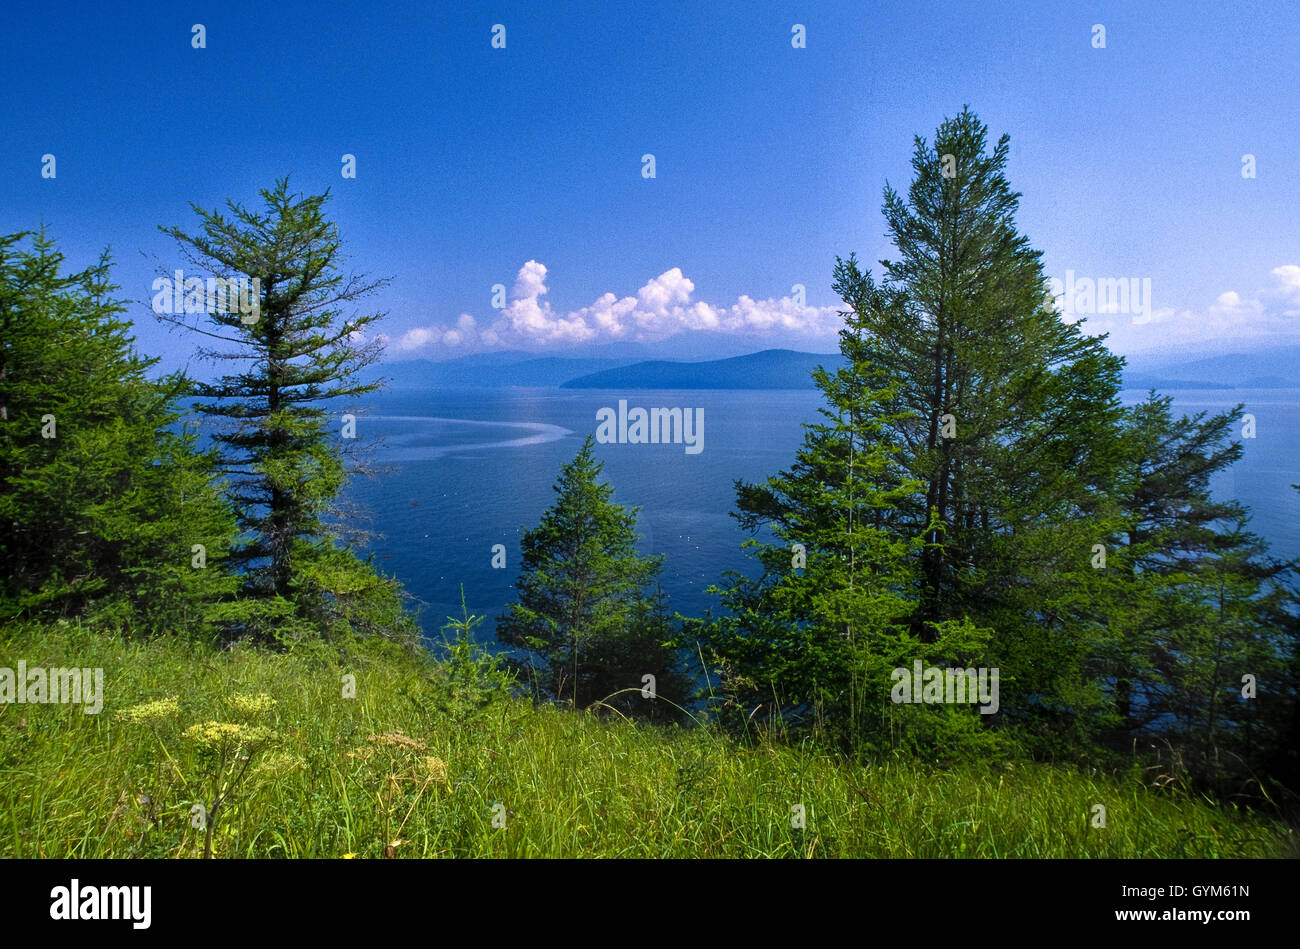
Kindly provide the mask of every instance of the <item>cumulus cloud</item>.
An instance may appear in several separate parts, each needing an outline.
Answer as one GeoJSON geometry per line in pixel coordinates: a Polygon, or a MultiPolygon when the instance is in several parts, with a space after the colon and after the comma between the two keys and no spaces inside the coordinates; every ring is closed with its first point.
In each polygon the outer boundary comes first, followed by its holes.
{"type": "Polygon", "coordinates": [[[1300,266],[1294,265],[1284,265],[1271,270],[1272,275],[1276,277],[1283,292],[1293,296],[1300,296],[1300,266]]]}
{"type": "Polygon", "coordinates": [[[431,344],[440,344],[444,346],[454,348],[475,340],[479,337],[476,322],[471,314],[462,314],[455,325],[450,327],[436,325],[413,328],[395,338],[386,334],[380,334],[379,339],[389,346],[393,346],[404,353],[426,348],[431,344]]]}
{"type": "Polygon", "coordinates": [[[657,341],[682,333],[700,330],[730,333],[782,332],[831,337],[843,326],[837,307],[810,307],[788,296],[777,299],[755,300],[744,294],[731,306],[720,306],[694,299],[695,284],[676,266],[647,281],[634,295],[621,297],[607,291],[589,305],[573,311],[556,311],[546,299],[548,269],[539,261],[529,260],[518,271],[511,297],[494,322],[481,330],[473,315],[463,313],[454,327],[436,325],[407,331],[395,343],[403,352],[437,343],[452,349],[471,346],[536,348],[626,340],[642,342],[657,341]]]}
{"type": "Polygon", "coordinates": [[[1292,264],[1278,267],[1270,271],[1277,281],[1274,290],[1282,299],[1284,307],[1283,315],[1291,319],[1300,318],[1300,266],[1292,264]]]}
{"type": "Polygon", "coordinates": [[[1109,333],[1111,345],[1122,352],[1212,341],[1255,340],[1300,334],[1300,266],[1288,264],[1271,269],[1273,284],[1248,293],[1228,289],[1200,307],[1182,308],[1164,307],[1153,309],[1150,320],[1134,320],[1124,316],[1092,316],[1087,319],[1085,331],[1092,333],[1109,333]]]}
{"type": "Polygon", "coordinates": [[[434,337],[435,333],[431,329],[421,327],[412,329],[403,334],[397,341],[398,348],[404,351],[418,349],[428,344],[434,337]]]}
{"type": "Polygon", "coordinates": [[[1209,307],[1209,312],[1212,317],[1217,318],[1216,322],[1225,329],[1237,324],[1247,323],[1264,313],[1265,307],[1259,298],[1243,299],[1236,291],[1226,291],[1217,297],[1215,303],[1209,307]]]}

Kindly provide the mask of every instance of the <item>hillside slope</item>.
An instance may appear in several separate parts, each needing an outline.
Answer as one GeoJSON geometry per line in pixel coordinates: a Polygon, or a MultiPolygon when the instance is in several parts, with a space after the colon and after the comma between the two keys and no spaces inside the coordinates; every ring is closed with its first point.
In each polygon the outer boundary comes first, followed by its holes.
{"type": "Polygon", "coordinates": [[[102,713],[86,714],[76,705],[0,705],[0,857],[193,857],[201,854],[205,836],[191,825],[194,804],[211,798],[224,774],[209,753],[213,741],[227,740],[226,800],[211,828],[216,857],[1068,857],[1234,857],[1295,855],[1295,831],[1278,821],[1133,779],[1021,761],[956,764],[950,769],[894,757],[868,767],[832,755],[771,740],[743,746],[707,728],[661,728],[507,698],[482,705],[440,665],[401,656],[262,653],[244,648],[220,652],[178,640],[132,643],[105,631],[69,626],[0,631],[0,655],[41,656],[44,665],[100,667],[106,672],[102,713]],[[1108,809],[1105,830],[1091,828],[1089,816],[1098,801],[1108,809]],[[803,805],[807,827],[792,827],[793,806],[803,805]],[[249,769],[237,780],[235,768],[247,753],[249,769]],[[354,698],[339,686],[355,676],[354,698]]]}

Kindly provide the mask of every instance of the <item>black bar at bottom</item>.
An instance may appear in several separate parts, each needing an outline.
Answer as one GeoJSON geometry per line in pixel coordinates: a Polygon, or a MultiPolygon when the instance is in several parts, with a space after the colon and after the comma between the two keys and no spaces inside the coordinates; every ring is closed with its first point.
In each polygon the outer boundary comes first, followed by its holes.
{"type": "Polygon", "coordinates": [[[1281,926],[1297,914],[1297,861],[929,861],[724,862],[720,861],[175,861],[0,861],[0,918],[9,937],[24,931],[112,931],[128,939],[182,936],[208,929],[218,938],[256,934],[258,939],[375,938],[411,924],[450,937],[452,924],[527,938],[549,929],[638,934],[657,943],[680,923],[698,916],[733,934],[751,929],[762,935],[771,924],[803,925],[840,918],[863,934],[881,926],[949,940],[963,933],[1080,932],[1184,933],[1191,927],[1228,938],[1258,924],[1281,926]],[[73,915],[117,915],[116,919],[72,919],[73,915]]]}

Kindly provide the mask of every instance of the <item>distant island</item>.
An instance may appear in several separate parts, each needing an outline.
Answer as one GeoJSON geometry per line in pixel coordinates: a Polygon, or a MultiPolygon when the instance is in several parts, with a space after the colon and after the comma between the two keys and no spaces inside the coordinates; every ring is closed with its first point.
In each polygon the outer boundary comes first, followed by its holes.
{"type": "Polygon", "coordinates": [[[845,364],[840,354],[813,354],[777,349],[772,349],[744,356],[700,362],[649,361],[590,373],[562,383],[561,388],[635,389],[816,389],[811,373],[820,365],[832,372],[845,364]]]}
{"type": "MultiPolygon", "coordinates": [[[[573,357],[545,356],[519,351],[481,353],[444,361],[416,360],[388,363],[378,367],[378,373],[394,388],[499,388],[522,387],[629,390],[654,389],[769,390],[779,389],[810,390],[816,387],[810,374],[819,365],[832,372],[844,364],[841,355],[770,349],[746,355],[703,361],[639,360],[634,357],[573,357]]],[[[1126,389],[1196,389],[1279,388],[1295,386],[1290,367],[1300,363],[1300,345],[1240,353],[1153,362],[1141,357],[1131,357],[1123,379],[1126,389]]]]}

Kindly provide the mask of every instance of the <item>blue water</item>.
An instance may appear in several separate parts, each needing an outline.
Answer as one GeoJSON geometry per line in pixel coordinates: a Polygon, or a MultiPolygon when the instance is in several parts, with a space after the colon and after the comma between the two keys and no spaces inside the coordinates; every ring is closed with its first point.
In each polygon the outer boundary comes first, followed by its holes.
{"type": "MultiPolygon", "coordinates": [[[[373,518],[363,526],[378,533],[368,546],[382,570],[398,577],[421,604],[424,633],[436,639],[449,614],[459,615],[461,584],[469,611],[486,617],[479,638],[491,641],[496,618],[513,596],[521,535],[554,500],[553,486],[562,464],[573,458],[587,434],[595,431],[597,410],[627,398],[629,406],[704,408],[704,451],[687,455],[682,444],[595,446],[617,503],[640,506],[641,552],[667,555],[661,583],[673,609],[692,616],[718,604],[703,591],[728,569],[748,570],[749,559],[739,546],[747,536],[732,517],[735,480],[758,481],[789,466],[802,440],[803,423],[817,420],[822,398],[818,391],[625,391],[536,389],[462,390],[394,390],[370,397],[367,413],[358,416],[358,443],[373,445],[372,462],[386,468],[373,478],[353,480],[347,498],[373,518]],[[491,568],[493,544],[507,548],[507,569],[491,568]]],[[[1216,411],[1242,401],[1255,416],[1257,437],[1243,440],[1244,458],[1212,486],[1219,495],[1236,497],[1254,511],[1253,529],[1272,543],[1275,553],[1289,558],[1300,554],[1300,495],[1288,486],[1300,480],[1300,433],[1293,421],[1300,404],[1300,389],[1171,391],[1177,412],[1216,411]]],[[[1126,390],[1125,402],[1139,401],[1145,393],[1126,390]]]]}

